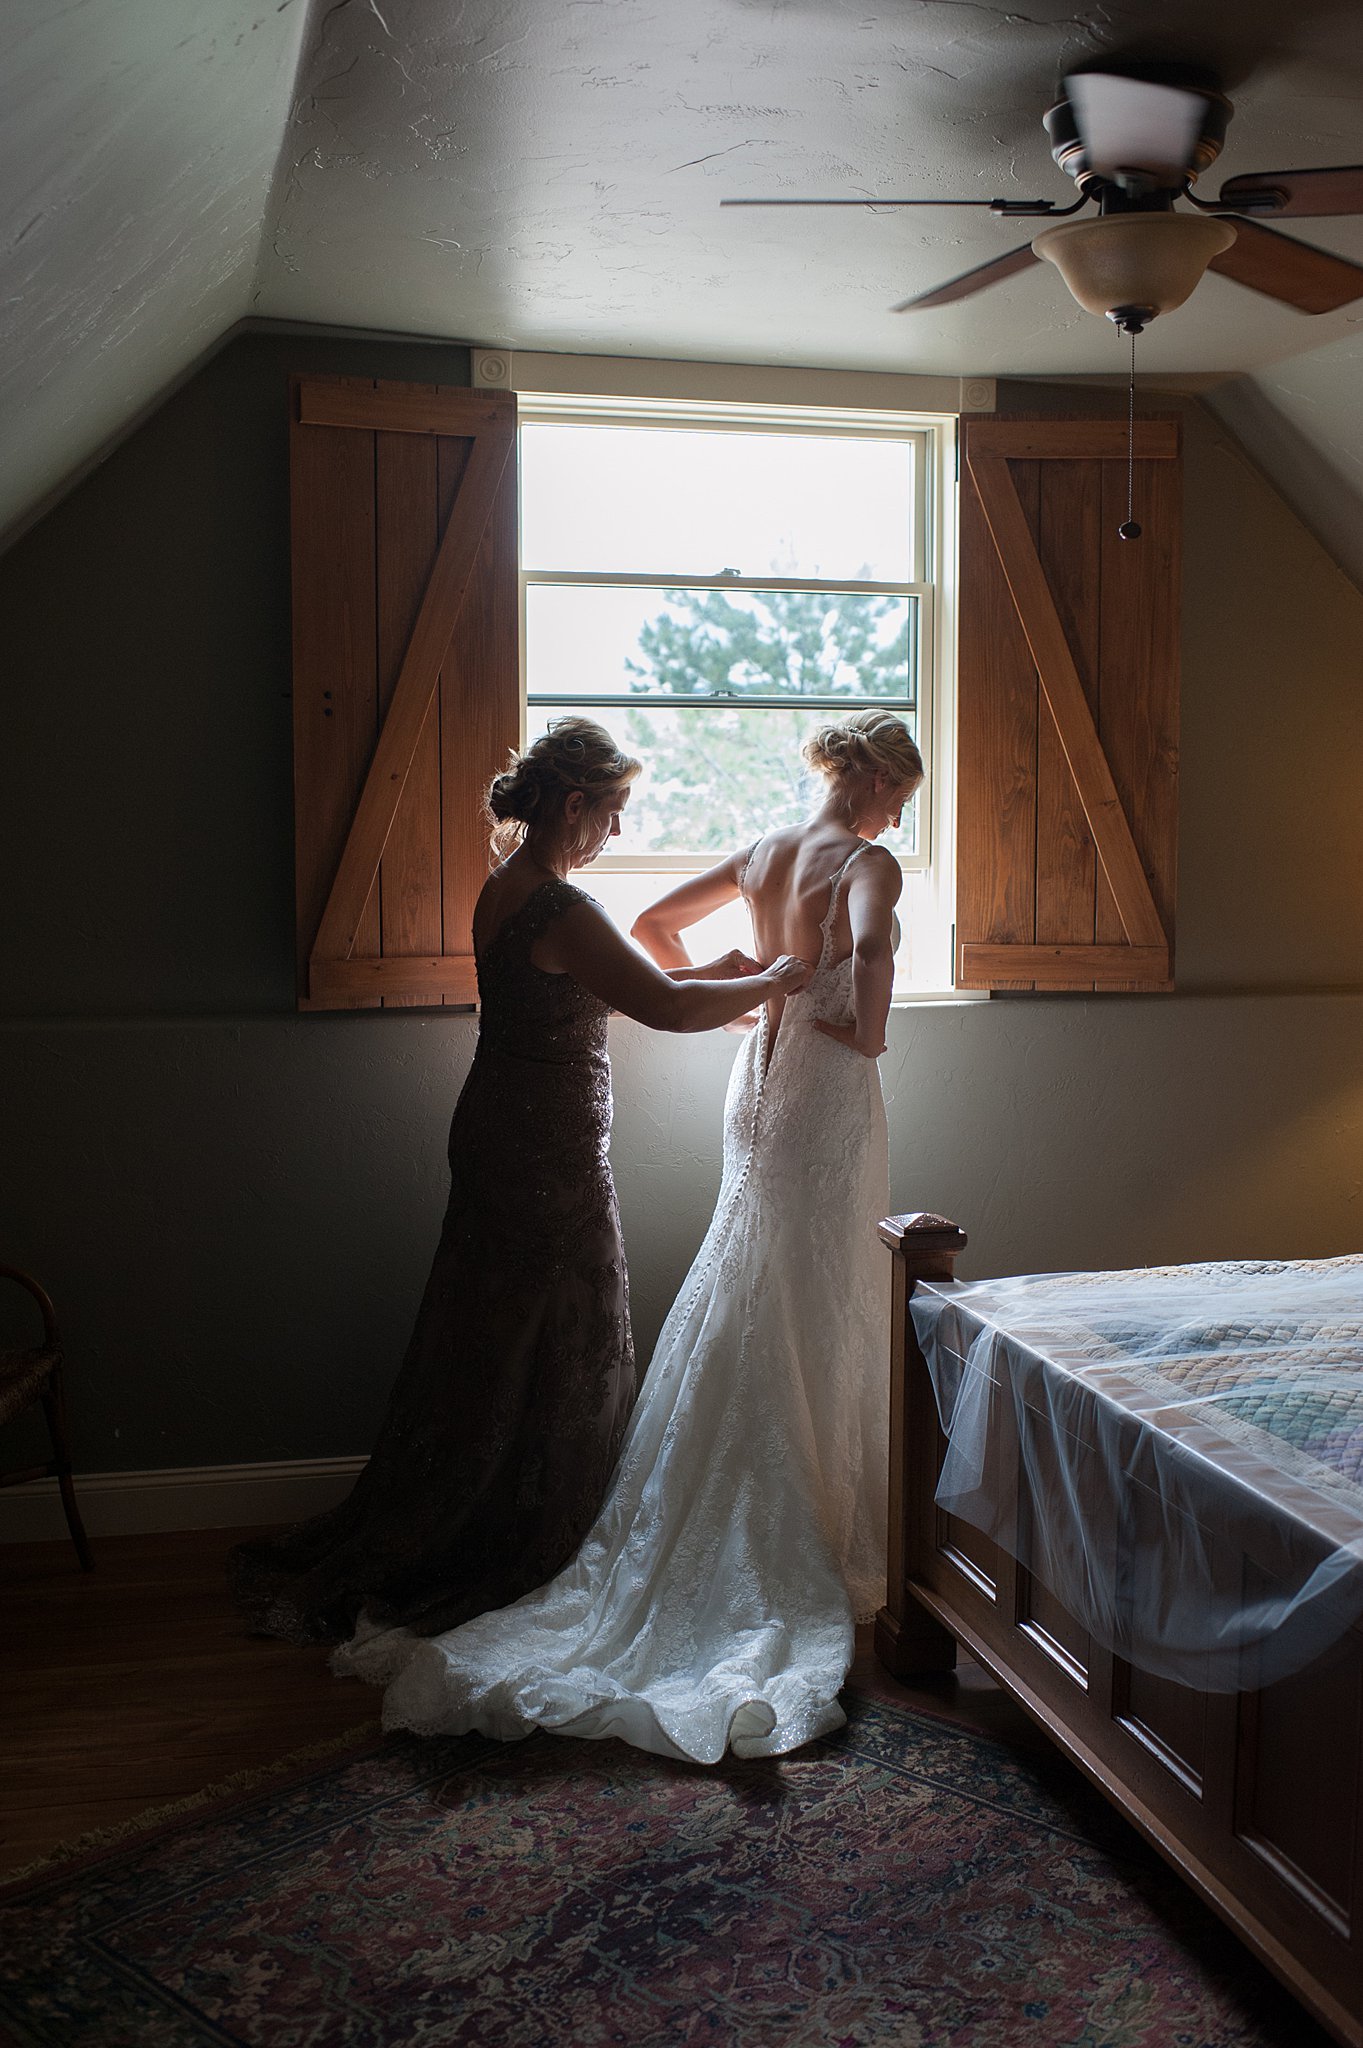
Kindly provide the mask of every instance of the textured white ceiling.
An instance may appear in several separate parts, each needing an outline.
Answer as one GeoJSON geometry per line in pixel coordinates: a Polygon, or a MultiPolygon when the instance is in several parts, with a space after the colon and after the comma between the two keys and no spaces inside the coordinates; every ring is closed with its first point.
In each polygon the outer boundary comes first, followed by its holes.
{"type": "MultiPolygon", "coordinates": [[[[720,212],[720,196],[881,194],[1073,198],[1073,184],[1054,166],[1040,120],[1064,71],[1140,25],[1147,41],[1158,6],[1111,4],[1075,14],[1061,1],[1025,13],[958,0],[871,9],[850,0],[684,0],[667,7],[630,0],[348,0],[328,12],[302,69],[261,277],[263,304],[294,317],[398,325],[532,347],[982,374],[1099,372],[1121,362],[1124,345],[1106,323],[1080,312],[1048,265],[950,309],[895,316],[890,305],[1029,239],[1029,225],[967,212],[720,212]]],[[[1363,103],[1343,97],[1340,36],[1312,33],[1310,6],[1296,9],[1300,55],[1264,54],[1241,91],[1223,163],[1227,173],[1363,154],[1363,103]]],[[[1341,335],[1347,314],[1315,321],[1213,276],[1183,311],[1153,328],[1140,353],[1149,370],[1211,372],[1248,368],[1341,335]]],[[[1323,222],[1315,239],[1363,260],[1363,219],[1323,222]]],[[[1226,6],[1183,0],[1168,42],[1187,47],[1189,20],[1227,15],[1226,6]]],[[[1344,19],[1363,75],[1363,13],[1344,19]]]]}
{"type": "Polygon", "coordinates": [[[0,10],[0,531],[59,486],[249,309],[258,247],[305,23],[303,0],[5,0],[0,10]]]}
{"type": "MultiPolygon", "coordinates": [[[[1048,265],[941,313],[893,316],[888,306],[1028,238],[1027,227],[968,213],[720,212],[720,196],[794,193],[1052,197],[1065,204],[1073,189],[1052,163],[1040,119],[1066,69],[1106,52],[1196,59],[1219,69],[1238,109],[1208,189],[1240,171],[1363,160],[1363,11],[1351,0],[1032,1],[1026,13],[976,0],[525,0],[309,0],[194,0],[10,0],[0,31],[7,78],[0,144],[3,464],[0,524],[54,484],[229,325],[247,313],[535,348],[962,373],[1071,376],[1118,369],[1124,346],[1104,322],[1079,312],[1048,265]]],[[[1255,380],[1226,390],[1227,415],[1260,416],[1304,461],[1328,464],[1346,491],[1358,465],[1363,305],[1314,321],[1212,275],[1139,344],[1144,371],[1255,380]]],[[[1363,261],[1363,218],[1293,224],[1298,234],[1363,261]]]]}

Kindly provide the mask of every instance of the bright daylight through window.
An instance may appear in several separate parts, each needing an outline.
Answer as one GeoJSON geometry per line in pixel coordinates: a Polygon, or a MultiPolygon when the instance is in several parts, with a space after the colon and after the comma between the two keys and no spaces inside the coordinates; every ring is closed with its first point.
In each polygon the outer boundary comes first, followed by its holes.
{"type": "MultiPolygon", "coordinates": [[[[799,756],[802,739],[819,724],[873,705],[894,709],[911,725],[931,772],[932,632],[931,429],[892,415],[840,414],[522,397],[520,438],[524,652],[529,734],[567,711],[593,716],[644,763],[615,844],[583,880],[626,929],[639,907],[669,886],[669,873],[695,871],[775,826],[805,816],[818,793],[799,756]]],[[[911,876],[929,867],[929,807],[920,800],[906,808],[900,830],[885,839],[911,876]]],[[[693,933],[698,957],[748,938],[736,907],[693,933]]]]}

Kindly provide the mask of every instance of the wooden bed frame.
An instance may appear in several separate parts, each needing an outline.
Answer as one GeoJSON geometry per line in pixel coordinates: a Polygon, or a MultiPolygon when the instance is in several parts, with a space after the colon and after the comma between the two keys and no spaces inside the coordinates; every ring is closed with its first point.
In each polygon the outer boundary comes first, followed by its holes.
{"type": "Polygon", "coordinates": [[[988,1537],[937,1507],[933,1496],[945,1446],[928,1371],[916,1339],[908,1302],[919,1280],[950,1280],[966,1234],[941,1216],[923,1213],[885,1219],[879,1233],[894,1254],[888,1602],[876,1621],[875,1649],[882,1664],[898,1678],[953,1668],[959,1643],[1005,1686],[1081,1768],[1341,2043],[1363,2048],[1363,1622],[1356,1623],[1333,1649],[1299,1674],[1259,1692],[1205,1693],[1144,1673],[1090,1639],[1083,1622],[988,1537]]]}

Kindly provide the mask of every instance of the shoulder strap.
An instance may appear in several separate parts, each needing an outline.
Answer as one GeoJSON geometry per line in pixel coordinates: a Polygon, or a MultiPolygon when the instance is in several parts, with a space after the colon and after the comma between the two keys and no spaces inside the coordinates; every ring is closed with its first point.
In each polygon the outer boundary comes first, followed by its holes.
{"type": "Polygon", "coordinates": [[[833,921],[840,901],[843,884],[850,866],[867,848],[868,842],[861,841],[855,846],[831,877],[828,908],[820,925],[823,940],[819,965],[825,964],[831,942],[833,921]]]}

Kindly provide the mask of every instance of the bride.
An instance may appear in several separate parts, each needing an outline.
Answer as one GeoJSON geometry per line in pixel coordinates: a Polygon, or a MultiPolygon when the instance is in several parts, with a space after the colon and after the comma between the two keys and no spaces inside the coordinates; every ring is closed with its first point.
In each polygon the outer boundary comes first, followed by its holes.
{"type": "Polygon", "coordinates": [[[889,1272],[874,1231],[888,1204],[887,1134],[878,1074],[892,983],[892,924],[902,877],[891,853],[870,843],[894,823],[922,777],[921,757],[901,720],[874,711],[817,731],[803,753],[826,782],[826,801],[805,825],[776,831],[666,895],[637,921],[634,934],[663,968],[688,965],[680,932],[738,894],[747,901],[759,955],[785,952],[818,962],[804,990],[768,998],[735,1063],[725,1109],[723,1181],[710,1230],[662,1330],[603,1508],[570,1564],[539,1590],[441,1635],[423,1638],[366,1623],[334,1657],[335,1669],[387,1684],[384,1724],[425,1733],[479,1731],[508,1740],[540,1728],[580,1737],[619,1737],[648,1751],[700,1761],[784,1753],[843,1723],[838,1694],[853,1655],[853,1621],[879,1606],[884,1590],[889,1272]]]}

